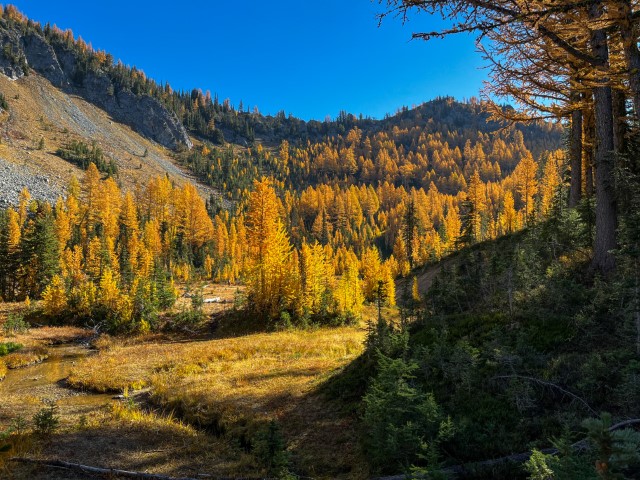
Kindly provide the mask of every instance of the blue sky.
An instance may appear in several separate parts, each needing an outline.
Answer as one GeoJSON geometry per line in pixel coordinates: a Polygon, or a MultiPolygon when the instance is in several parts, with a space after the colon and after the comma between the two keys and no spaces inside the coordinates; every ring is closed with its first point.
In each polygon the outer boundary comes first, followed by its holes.
{"type": "Polygon", "coordinates": [[[221,100],[228,97],[235,106],[241,100],[252,108],[256,104],[262,113],[276,113],[279,109],[305,119],[323,119],[328,115],[335,117],[340,110],[380,118],[402,107],[416,105],[440,95],[452,95],[459,99],[477,96],[486,75],[471,36],[459,36],[427,42],[411,39],[411,31],[431,30],[438,26],[438,20],[425,15],[413,18],[406,25],[397,19],[386,19],[379,28],[376,15],[382,8],[375,0],[325,0],[312,2],[307,0],[245,0],[241,2],[185,0],[179,1],[95,0],[91,1],[13,0],[13,4],[29,17],[42,23],[50,22],[64,29],[70,28],[96,48],[104,49],[126,64],[135,65],[157,81],[170,83],[174,89],[200,88],[218,94],[221,100]]]}

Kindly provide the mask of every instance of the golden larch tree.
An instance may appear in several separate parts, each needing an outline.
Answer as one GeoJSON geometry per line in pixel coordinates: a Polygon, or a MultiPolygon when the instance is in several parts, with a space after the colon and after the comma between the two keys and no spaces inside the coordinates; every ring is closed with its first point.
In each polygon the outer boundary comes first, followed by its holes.
{"type": "Polygon", "coordinates": [[[326,307],[325,302],[331,276],[330,268],[326,258],[325,252],[322,246],[316,242],[310,245],[305,242],[302,246],[300,252],[301,303],[303,308],[312,314],[320,313],[322,307],[326,307]]]}
{"type": "Polygon", "coordinates": [[[528,225],[534,220],[534,211],[535,207],[534,198],[538,191],[538,186],[537,175],[538,165],[528,151],[519,163],[514,172],[516,184],[516,189],[523,205],[523,209],[524,223],[528,225]]]}
{"type": "Polygon", "coordinates": [[[180,191],[178,195],[178,209],[180,217],[179,226],[183,233],[185,242],[193,249],[200,247],[208,240],[212,238],[214,233],[213,224],[207,212],[205,203],[199,195],[196,188],[188,182],[180,191]]]}
{"type": "Polygon", "coordinates": [[[246,280],[249,300],[252,308],[261,313],[268,315],[272,318],[277,317],[279,313],[291,305],[293,286],[291,280],[292,271],[291,258],[292,248],[279,214],[279,202],[270,181],[265,178],[254,181],[254,189],[249,196],[249,204],[246,220],[248,255],[248,259],[246,271],[246,280]]]}
{"type": "Polygon", "coordinates": [[[541,196],[540,201],[540,212],[542,216],[547,216],[550,212],[557,189],[561,181],[559,164],[561,164],[562,152],[558,151],[550,154],[548,157],[544,167],[542,179],[540,187],[540,192],[541,196]]]}
{"type": "Polygon", "coordinates": [[[361,314],[364,297],[363,297],[361,281],[359,274],[359,263],[357,258],[353,252],[349,252],[345,260],[344,270],[339,280],[337,288],[334,292],[334,296],[337,306],[338,312],[344,315],[359,317],[361,314]]]}

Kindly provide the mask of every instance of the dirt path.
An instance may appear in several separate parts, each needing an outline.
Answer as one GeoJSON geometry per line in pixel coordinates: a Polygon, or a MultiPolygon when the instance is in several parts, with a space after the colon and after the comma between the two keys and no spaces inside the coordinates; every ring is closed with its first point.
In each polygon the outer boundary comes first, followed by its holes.
{"type": "Polygon", "coordinates": [[[396,302],[399,306],[403,304],[405,298],[410,298],[413,284],[413,279],[415,276],[418,280],[418,288],[419,292],[422,297],[429,291],[437,275],[441,272],[443,268],[451,264],[453,259],[449,257],[435,264],[426,266],[416,271],[411,272],[408,276],[401,278],[396,281],[396,302]]]}

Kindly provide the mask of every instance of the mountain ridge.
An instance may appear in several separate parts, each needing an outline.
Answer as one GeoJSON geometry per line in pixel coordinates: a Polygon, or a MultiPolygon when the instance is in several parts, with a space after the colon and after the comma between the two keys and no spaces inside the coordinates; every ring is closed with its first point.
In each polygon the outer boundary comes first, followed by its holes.
{"type": "Polygon", "coordinates": [[[47,79],[55,86],[73,94],[79,95],[104,110],[116,120],[129,125],[144,136],[168,148],[175,148],[181,144],[191,149],[192,144],[186,131],[175,115],[154,98],[146,94],[136,94],[127,90],[114,88],[114,83],[101,68],[84,71],[83,62],[75,50],[63,41],[58,41],[56,35],[50,35],[47,39],[47,28],[43,29],[36,23],[29,21],[25,23],[17,22],[2,18],[0,22],[0,41],[3,46],[0,56],[0,71],[8,77],[15,80],[29,74],[29,69],[33,69],[47,79]]]}

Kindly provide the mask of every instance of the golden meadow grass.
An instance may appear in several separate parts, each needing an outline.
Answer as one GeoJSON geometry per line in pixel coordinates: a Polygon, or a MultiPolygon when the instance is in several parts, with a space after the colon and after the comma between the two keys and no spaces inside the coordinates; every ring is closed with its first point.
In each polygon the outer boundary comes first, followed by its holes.
{"type": "MultiPolygon", "coordinates": [[[[12,447],[9,452],[0,453],[0,478],[49,478],[48,473],[31,466],[6,461],[12,456],[26,456],[38,458],[50,458],[108,467],[146,470],[173,476],[195,475],[209,471],[221,476],[247,475],[258,476],[262,473],[254,458],[231,443],[199,431],[187,423],[169,414],[152,409],[142,408],[127,400],[123,402],[112,400],[110,395],[87,395],[65,388],[61,382],[48,383],[40,378],[48,367],[46,361],[44,365],[22,368],[9,374],[33,379],[37,387],[17,388],[14,382],[8,390],[6,382],[0,382],[0,431],[4,431],[18,418],[27,423],[26,433],[21,435],[11,434],[7,440],[12,447]],[[33,434],[33,415],[45,405],[44,399],[52,400],[59,406],[60,428],[54,433],[44,437],[33,434]]],[[[50,344],[66,343],[88,336],[92,332],[68,327],[42,327],[5,338],[23,344],[26,351],[48,348],[50,344]]],[[[96,342],[105,348],[114,342],[107,337],[96,342]]],[[[144,341],[159,342],[165,337],[150,335],[144,341]]],[[[58,367],[52,366],[54,380],[58,374],[58,367]]]]}
{"type": "Polygon", "coordinates": [[[353,327],[254,334],[236,338],[181,342],[105,339],[98,341],[101,352],[80,362],[73,368],[68,380],[71,385],[100,392],[119,392],[129,389],[150,388],[152,405],[161,406],[166,413],[174,412],[187,422],[219,433],[223,432],[233,439],[248,438],[268,419],[278,419],[292,452],[294,463],[307,474],[332,472],[336,476],[343,474],[355,478],[363,476],[366,469],[359,452],[354,419],[314,390],[325,380],[360,354],[363,348],[364,329],[353,327]]]}
{"type": "Polygon", "coordinates": [[[23,367],[38,363],[48,358],[48,354],[46,348],[40,347],[27,347],[3,357],[2,362],[10,369],[23,367]]]}
{"type": "MultiPolygon", "coordinates": [[[[191,471],[233,476],[265,474],[253,456],[240,447],[240,439],[249,439],[269,418],[278,420],[291,454],[292,468],[295,472],[316,478],[367,478],[367,467],[359,448],[355,419],[338,404],[315,392],[316,388],[361,353],[365,334],[363,326],[251,334],[231,338],[207,339],[161,334],[113,338],[103,334],[93,343],[99,352],[75,363],[68,378],[68,385],[84,390],[120,393],[129,389],[141,408],[113,401],[111,405],[78,408],[72,405],[61,408],[63,430],[55,435],[55,446],[46,447],[46,456],[66,455],[69,451],[77,452],[79,460],[90,459],[94,464],[118,467],[147,464],[150,471],[181,476],[191,471]],[[127,445],[134,454],[120,458],[120,449],[127,445]],[[221,430],[227,434],[217,437],[210,432],[221,430]],[[138,389],[146,389],[143,395],[136,395],[138,389]]],[[[3,339],[25,345],[22,353],[41,352],[50,345],[71,342],[92,332],[72,327],[41,327],[3,339]]],[[[14,394],[4,399],[10,404],[28,406],[27,419],[43,405],[39,397],[14,394]]],[[[225,324],[218,329],[220,334],[229,335],[243,328],[225,324]]],[[[30,473],[14,465],[17,473],[30,473]]]]}
{"type": "Polygon", "coordinates": [[[0,360],[0,380],[6,375],[6,369],[20,368],[44,361],[48,356],[47,346],[53,344],[67,343],[90,335],[91,331],[75,327],[67,327],[47,327],[31,328],[27,332],[4,335],[0,334],[0,343],[5,342],[13,342],[23,345],[21,349],[4,356],[0,360]]]}
{"type": "Polygon", "coordinates": [[[274,393],[291,390],[294,385],[309,387],[329,372],[343,365],[357,356],[362,350],[364,331],[356,328],[340,328],[250,335],[238,338],[211,340],[206,341],[120,344],[115,338],[99,343],[100,353],[81,362],[74,368],[68,380],[71,385],[102,392],[141,388],[145,386],[158,386],[180,382],[189,386],[193,377],[208,377],[207,389],[247,388],[242,392],[253,397],[258,397],[269,391],[274,393]]]}
{"type": "Polygon", "coordinates": [[[61,326],[57,327],[51,326],[42,326],[44,327],[31,328],[25,333],[20,333],[10,336],[4,336],[0,335],[0,341],[7,341],[10,337],[10,340],[24,345],[28,347],[33,346],[42,346],[72,342],[84,337],[87,338],[94,333],[90,330],[69,326],[61,326]]]}

